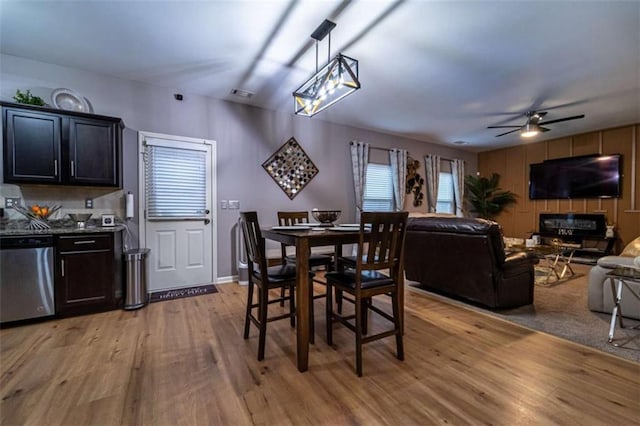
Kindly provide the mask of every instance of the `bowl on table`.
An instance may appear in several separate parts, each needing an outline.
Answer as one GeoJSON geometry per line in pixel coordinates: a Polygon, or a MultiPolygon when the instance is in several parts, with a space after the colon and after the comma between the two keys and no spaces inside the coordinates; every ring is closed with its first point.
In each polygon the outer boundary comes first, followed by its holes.
{"type": "Polygon", "coordinates": [[[335,222],[339,217],[342,211],[338,210],[312,210],[312,215],[314,219],[318,221],[321,225],[326,226],[332,226],[333,222],[335,222]]]}

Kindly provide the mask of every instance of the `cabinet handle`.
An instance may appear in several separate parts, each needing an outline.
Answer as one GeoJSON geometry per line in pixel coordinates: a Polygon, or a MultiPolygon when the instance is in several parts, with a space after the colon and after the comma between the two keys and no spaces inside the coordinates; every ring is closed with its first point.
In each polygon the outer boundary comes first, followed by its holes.
{"type": "Polygon", "coordinates": [[[73,159],[71,162],[71,175],[72,177],[75,176],[75,167],[73,159]]]}
{"type": "Polygon", "coordinates": [[[54,176],[58,177],[58,161],[56,160],[54,160],[54,176]]]}
{"type": "Polygon", "coordinates": [[[95,240],[85,240],[81,241],[76,241],[75,240],[74,245],[87,244],[92,244],[96,242],[95,240]]]}
{"type": "Polygon", "coordinates": [[[62,259],[61,262],[61,276],[64,277],[65,275],[65,266],[64,259],[62,259]]]}

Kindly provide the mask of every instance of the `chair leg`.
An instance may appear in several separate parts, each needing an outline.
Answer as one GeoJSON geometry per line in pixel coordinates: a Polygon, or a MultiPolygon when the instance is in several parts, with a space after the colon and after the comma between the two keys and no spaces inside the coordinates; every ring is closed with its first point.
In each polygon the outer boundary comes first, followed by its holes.
{"type": "Polygon", "coordinates": [[[356,348],[356,372],[358,377],[362,377],[362,325],[362,313],[364,305],[363,300],[359,299],[356,299],[355,308],[356,312],[355,319],[356,348]]]}
{"type": "Polygon", "coordinates": [[[266,327],[267,325],[267,311],[268,289],[262,285],[259,289],[259,294],[260,298],[259,303],[259,333],[258,356],[258,361],[262,361],[264,359],[265,349],[266,327]]]}
{"type": "Polygon", "coordinates": [[[326,286],[327,286],[326,300],[325,303],[326,307],[325,311],[326,315],[325,314],[326,320],[326,335],[327,343],[330,347],[333,343],[333,332],[332,334],[333,326],[332,328],[333,320],[333,290],[331,285],[327,282],[326,286]]]}
{"type": "MultiPolygon", "coordinates": [[[[290,286],[289,289],[289,305],[290,303],[291,327],[295,328],[296,323],[296,319],[295,312],[296,314],[295,305],[295,295],[294,286],[290,286]]],[[[284,287],[282,290],[284,291],[284,287]]]]}
{"type": "Polygon", "coordinates": [[[363,299],[361,300],[362,308],[361,313],[362,311],[362,330],[364,336],[368,333],[368,308],[371,304],[372,303],[372,299],[370,298],[366,298],[368,299],[363,299]]]}
{"type": "Polygon", "coordinates": [[[250,325],[251,306],[253,301],[253,296],[254,284],[252,280],[249,280],[248,287],[247,307],[246,310],[244,330],[244,339],[248,339],[249,335],[250,325]]]}
{"type": "Polygon", "coordinates": [[[397,292],[392,293],[392,306],[394,321],[394,326],[396,334],[397,358],[400,360],[404,360],[403,338],[402,334],[400,317],[400,313],[399,298],[397,292]]]}
{"type": "Polygon", "coordinates": [[[340,314],[342,314],[343,299],[343,295],[341,290],[336,289],[336,296],[337,312],[340,314]]]}
{"type": "Polygon", "coordinates": [[[309,323],[309,340],[310,344],[315,344],[315,328],[314,299],[314,284],[312,278],[309,283],[310,286],[309,291],[309,316],[310,314],[309,323]]]}
{"type": "Polygon", "coordinates": [[[286,296],[285,289],[283,286],[281,289],[280,300],[280,306],[283,307],[284,307],[284,301],[286,296]]]}

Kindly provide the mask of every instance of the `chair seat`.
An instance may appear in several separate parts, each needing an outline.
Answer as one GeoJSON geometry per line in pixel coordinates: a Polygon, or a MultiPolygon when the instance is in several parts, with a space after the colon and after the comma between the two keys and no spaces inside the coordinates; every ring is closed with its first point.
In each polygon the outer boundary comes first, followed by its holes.
{"type": "MultiPolygon", "coordinates": [[[[368,289],[386,286],[394,284],[394,280],[386,275],[376,271],[370,270],[368,271],[363,271],[361,275],[362,285],[362,289],[368,289]]],[[[337,284],[348,288],[355,289],[356,274],[354,270],[349,269],[342,272],[332,272],[325,274],[325,279],[330,280],[337,284]]]]}
{"type": "MultiPolygon", "coordinates": [[[[292,265],[286,264],[284,265],[280,265],[274,266],[267,268],[267,272],[270,282],[277,282],[295,279],[296,277],[296,268],[292,265]]],[[[254,271],[254,276],[260,280],[260,275],[259,271],[254,271]]]]}
{"type": "MultiPolygon", "coordinates": [[[[309,266],[311,267],[324,266],[329,265],[333,262],[333,258],[331,255],[317,254],[310,254],[309,259],[309,266]]],[[[295,264],[296,262],[296,255],[287,255],[285,258],[285,262],[295,264]]]]}

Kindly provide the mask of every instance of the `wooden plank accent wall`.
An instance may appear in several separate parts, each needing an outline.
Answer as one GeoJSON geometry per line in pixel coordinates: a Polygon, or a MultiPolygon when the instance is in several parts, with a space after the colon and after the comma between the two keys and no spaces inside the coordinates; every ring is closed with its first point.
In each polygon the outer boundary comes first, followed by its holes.
{"type": "Polygon", "coordinates": [[[483,176],[489,176],[495,172],[501,175],[501,187],[517,194],[518,202],[500,215],[497,220],[502,226],[506,236],[525,238],[538,229],[538,218],[540,213],[595,213],[604,214],[608,222],[616,225],[616,231],[619,238],[618,251],[640,234],[640,124],[628,126],[603,130],[562,138],[479,153],[478,158],[478,172],[483,176]],[[528,195],[529,165],[548,159],[595,154],[617,154],[622,154],[622,197],[615,199],[530,200],[528,195]]]}

